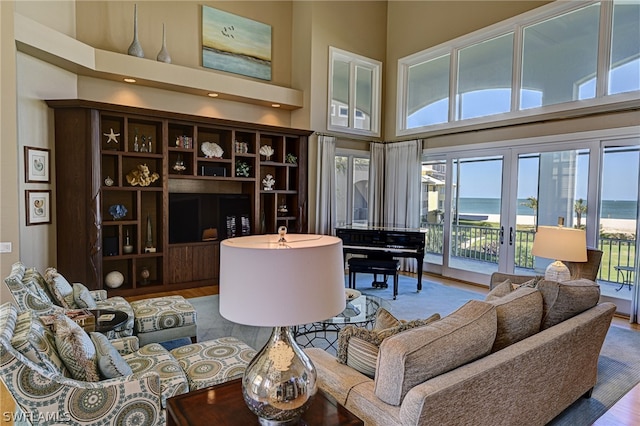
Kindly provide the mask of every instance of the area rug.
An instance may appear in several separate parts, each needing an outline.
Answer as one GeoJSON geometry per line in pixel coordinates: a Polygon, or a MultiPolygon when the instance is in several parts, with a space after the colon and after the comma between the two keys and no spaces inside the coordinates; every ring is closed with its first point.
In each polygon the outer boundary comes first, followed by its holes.
{"type": "MultiPolygon", "coordinates": [[[[607,334],[598,363],[598,381],[590,399],[581,398],[568,408],[549,424],[555,426],[567,426],[590,425],[636,385],[640,382],[640,332],[634,331],[612,326],[607,334]]],[[[370,275],[362,274],[357,279],[357,289],[364,293],[378,296],[385,300],[390,310],[396,317],[409,320],[426,317],[437,312],[443,316],[449,314],[469,300],[474,299],[483,299],[486,293],[480,289],[476,292],[442,284],[423,279],[423,290],[416,292],[416,279],[405,276],[399,276],[399,289],[397,299],[393,300],[392,296],[391,279],[389,288],[384,289],[372,288],[370,275]]],[[[261,348],[269,337],[271,329],[266,327],[254,327],[235,324],[220,316],[218,306],[218,296],[206,296],[189,299],[196,309],[198,317],[198,340],[203,341],[225,336],[237,337],[256,349],[261,348]]],[[[179,345],[187,342],[173,342],[179,345]]]]}

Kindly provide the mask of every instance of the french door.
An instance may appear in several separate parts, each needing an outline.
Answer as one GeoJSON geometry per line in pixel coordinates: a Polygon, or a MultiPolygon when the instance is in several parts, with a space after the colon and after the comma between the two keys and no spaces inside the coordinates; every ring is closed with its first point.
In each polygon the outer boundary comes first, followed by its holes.
{"type": "Polygon", "coordinates": [[[425,270],[453,278],[479,283],[487,283],[491,274],[496,271],[520,274],[542,274],[552,259],[533,256],[531,250],[537,225],[554,226],[561,218],[565,227],[580,228],[586,231],[588,246],[602,250],[604,254],[598,278],[603,296],[616,302],[620,312],[626,313],[636,292],[633,283],[637,280],[638,266],[636,262],[638,246],[638,189],[640,177],[640,138],[617,138],[591,137],[572,141],[516,145],[512,147],[427,155],[423,164],[422,183],[422,226],[428,229],[427,253],[425,257],[425,270]]]}

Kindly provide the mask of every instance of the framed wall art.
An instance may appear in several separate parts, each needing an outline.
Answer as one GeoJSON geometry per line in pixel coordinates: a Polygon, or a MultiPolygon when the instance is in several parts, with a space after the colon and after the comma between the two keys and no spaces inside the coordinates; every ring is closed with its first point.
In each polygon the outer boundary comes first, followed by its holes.
{"type": "Polygon", "coordinates": [[[25,170],[25,181],[28,183],[50,183],[50,150],[48,149],[24,146],[25,170]]]}
{"type": "Polygon", "coordinates": [[[202,49],[203,67],[244,75],[265,80],[271,80],[271,56],[272,30],[271,26],[266,24],[203,5],[202,14],[202,49]]]}
{"type": "Polygon", "coordinates": [[[26,226],[51,223],[51,190],[25,190],[26,206],[26,226]]]}

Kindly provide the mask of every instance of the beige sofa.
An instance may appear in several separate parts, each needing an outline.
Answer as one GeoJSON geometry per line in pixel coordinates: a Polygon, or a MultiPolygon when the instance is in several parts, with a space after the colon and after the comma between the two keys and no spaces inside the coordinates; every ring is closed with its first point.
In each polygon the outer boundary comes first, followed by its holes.
{"type": "Polygon", "coordinates": [[[615,310],[614,303],[598,303],[599,287],[588,279],[559,283],[542,280],[536,288],[523,287],[500,292],[507,284],[495,287],[487,301],[471,301],[450,315],[428,325],[398,333],[381,341],[377,358],[375,378],[367,377],[319,348],[306,349],[317,369],[319,386],[369,425],[522,425],[533,426],[546,424],[582,396],[589,397],[597,379],[598,356],[615,310]]]}

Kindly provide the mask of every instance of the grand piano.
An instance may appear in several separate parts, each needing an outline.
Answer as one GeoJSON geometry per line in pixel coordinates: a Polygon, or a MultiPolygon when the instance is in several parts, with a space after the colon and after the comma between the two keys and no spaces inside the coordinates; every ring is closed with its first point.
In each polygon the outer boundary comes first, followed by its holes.
{"type": "Polygon", "coordinates": [[[342,239],[345,259],[347,254],[361,254],[373,259],[412,258],[417,259],[418,273],[417,291],[422,290],[423,259],[425,252],[425,239],[426,231],[418,228],[404,228],[377,226],[346,225],[336,228],[336,236],[342,239]]]}

